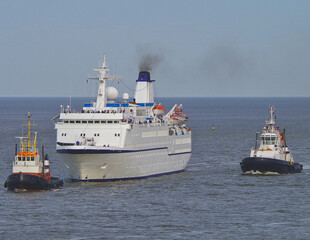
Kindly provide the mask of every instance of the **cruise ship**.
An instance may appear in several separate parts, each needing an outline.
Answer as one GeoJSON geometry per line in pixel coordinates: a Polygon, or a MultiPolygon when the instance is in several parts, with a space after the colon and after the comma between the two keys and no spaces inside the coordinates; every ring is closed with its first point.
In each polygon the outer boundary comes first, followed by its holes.
{"type": "Polygon", "coordinates": [[[163,105],[154,103],[153,85],[155,80],[151,80],[150,71],[140,71],[136,83],[135,93],[131,101],[128,93],[124,93],[120,101],[118,97],[118,92],[116,88],[107,86],[109,81],[116,81],[116,77],[110,76],[105,54],[103,61],[99,62],[99,68],[94,70],[98,74],[91,79],[99,82],[97,97],[96,101],[87,104],[79,111],[73,112],[70,106],[65,107],[61,106],[61,113],[54,119],[57,132],[57,140],[56,149],[63,161],[66,174],[68,178],[74,181],[107,181],[142,178],[183,171],[186,167],[191,156],[191,129],[185,125],[189,118],[183,112],[182,104],[175,104],[167,113],[163,105]]]}

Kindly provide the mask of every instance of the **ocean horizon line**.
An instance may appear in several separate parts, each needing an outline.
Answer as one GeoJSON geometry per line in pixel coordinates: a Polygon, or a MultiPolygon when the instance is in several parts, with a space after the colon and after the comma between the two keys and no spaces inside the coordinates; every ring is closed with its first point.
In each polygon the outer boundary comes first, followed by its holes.
{"type": "MultiPolygon", "coordinates": [[[[263,99],[261,98],[269,99],[273,99],[277,98],[281,99],[286,98],[310,98],[310,96],[211,96],[213,97],[205,96],[188,96],[184,97],[178,96],[168,97],[164,97],[160,96],[162,97],[154,97],[155,99],[158,98],[180,98],[184,99],[184,98],[188,99],[193,98],[191,99],[204,98],[219,98],[223,99],[227,98],[232,99],[263,99]]],[[[41,96],[0,96],[0,99],[11,98],[9,99],[15,98],[44,99],[49,99],[53,98],[57,99],[68,99],[71,97],[65,96],[49,96],[45,97],[41,96]]],[[[95,97],[75,96],[70,98],[75,99],[79,99],[83,98],[88,99],[97,98],[95,97]]]]}

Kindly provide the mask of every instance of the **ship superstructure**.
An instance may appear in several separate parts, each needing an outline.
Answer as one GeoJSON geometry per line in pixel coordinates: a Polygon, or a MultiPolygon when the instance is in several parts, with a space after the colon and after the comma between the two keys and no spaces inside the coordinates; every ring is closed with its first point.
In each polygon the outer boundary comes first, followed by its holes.
{"type": "Polygon", "coordinates": [[[123,93],[123,101],[117,102],[118,92],[114,87],[107,87],[107,81],[112,81],[118,78],[108,75],[109,69],[104,55],[104,60],[100,63],[99,68],[94,70],[98,72],[98,77],[90,78],[99,81],[97,100],[89,104],[85,104],[82,110],[77,112],[72,112],[70,108],[62,108],[56,124],[57,134],[57,150],[64,162],[67,175],[70,179],[82,181],[103,181],[146,177],[181,171],[186,167],[191,155],[191,130],[186,125],[188,118],[182,111],[182,105],[174,105],[166,115],[164,106],[154,103],[153,86],[154,80],[151,80],[149,71],[141,71],[136,82],[136,88],[133,101],[129,102],[129,97],[128,93],[123,93]]]}

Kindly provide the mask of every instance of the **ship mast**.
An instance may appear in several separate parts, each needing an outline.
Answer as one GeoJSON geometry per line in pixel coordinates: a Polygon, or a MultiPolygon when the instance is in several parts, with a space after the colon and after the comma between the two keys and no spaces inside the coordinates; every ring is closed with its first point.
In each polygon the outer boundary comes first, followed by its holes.
{"type": "Polygon", "coordinates": [[[95,108],[98,110],[101,110],[106,107],[107,102],[106,85],[106,81],[109,80],[115,80],[120,78],[114,77],[109,77],[108,75],[108,71],[109,73],[110,69],[108,69],[108,65],[106,59],[106,54],[104,54],[104,58],[103,61],[98,63],[99,69],[92,69],[97,72],[98,72],[98,77],[93,78],[89,78],[87,79],[95,80],[99,80],[99,85],[97,97],[96,106],[95,108]]]}
{"type": "MultiPolygon", "coordinates": [[[[28,121],[28,123],[23,125],[28,128],[28,133],[26,139],[26,151],[28,152],[30,151],[32,147],[31,140],[31,127],[34,126],[35,126],[35,124],[31,124],[31,119],[32,115],[29,113],[25,115],[27,117],[28,121]]],[[[35,151],[36,143],[36,139],[37,135],[35,132],[35,138],[33,144],[34,149],[35,151]]],[[[24,145],[23,148],[24,150],[24,145]]]]}
{"type": "Polygon", "coordinates": [[[274,128],[275,124],[276,116],[273,114],[275,114],[275,110],[274,107],[270,107],[269,112],[270,112],[270,116],[268,120],[267,119],[266,123],[268,127],[268,129],[270,132],[274,132],[275,130],[275,126],[274,128]]]}

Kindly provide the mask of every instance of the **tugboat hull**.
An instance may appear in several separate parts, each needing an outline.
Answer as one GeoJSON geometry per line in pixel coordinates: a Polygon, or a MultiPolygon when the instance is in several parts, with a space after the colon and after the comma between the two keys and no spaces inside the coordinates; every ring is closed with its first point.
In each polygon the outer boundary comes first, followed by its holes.
{"type": "Polygon", "coordinates": [[[241,169],[243,173],[250,171],[259,171],[263,173],[266,172],[276,172],[281,174],[296,173],[300,173],[304,166],[298,163],[291,163],[287,161],[275,159],[268,158],[252,157],[247,157],[249,158],[244,158],[240,164],[241,165],[241,169]]]}
{"type": "Polygon", "coordinates": [[[63,181],[57,178],[53,178],[49,181],[41,177],[39,177],[34,175],[19,173],[21,174],[13,174],[8,177],[4,185],[7,189],[11,191],[20,190],[36,191],[41,190],[48,190],[56,188],[63,186],[63,181]]]}

